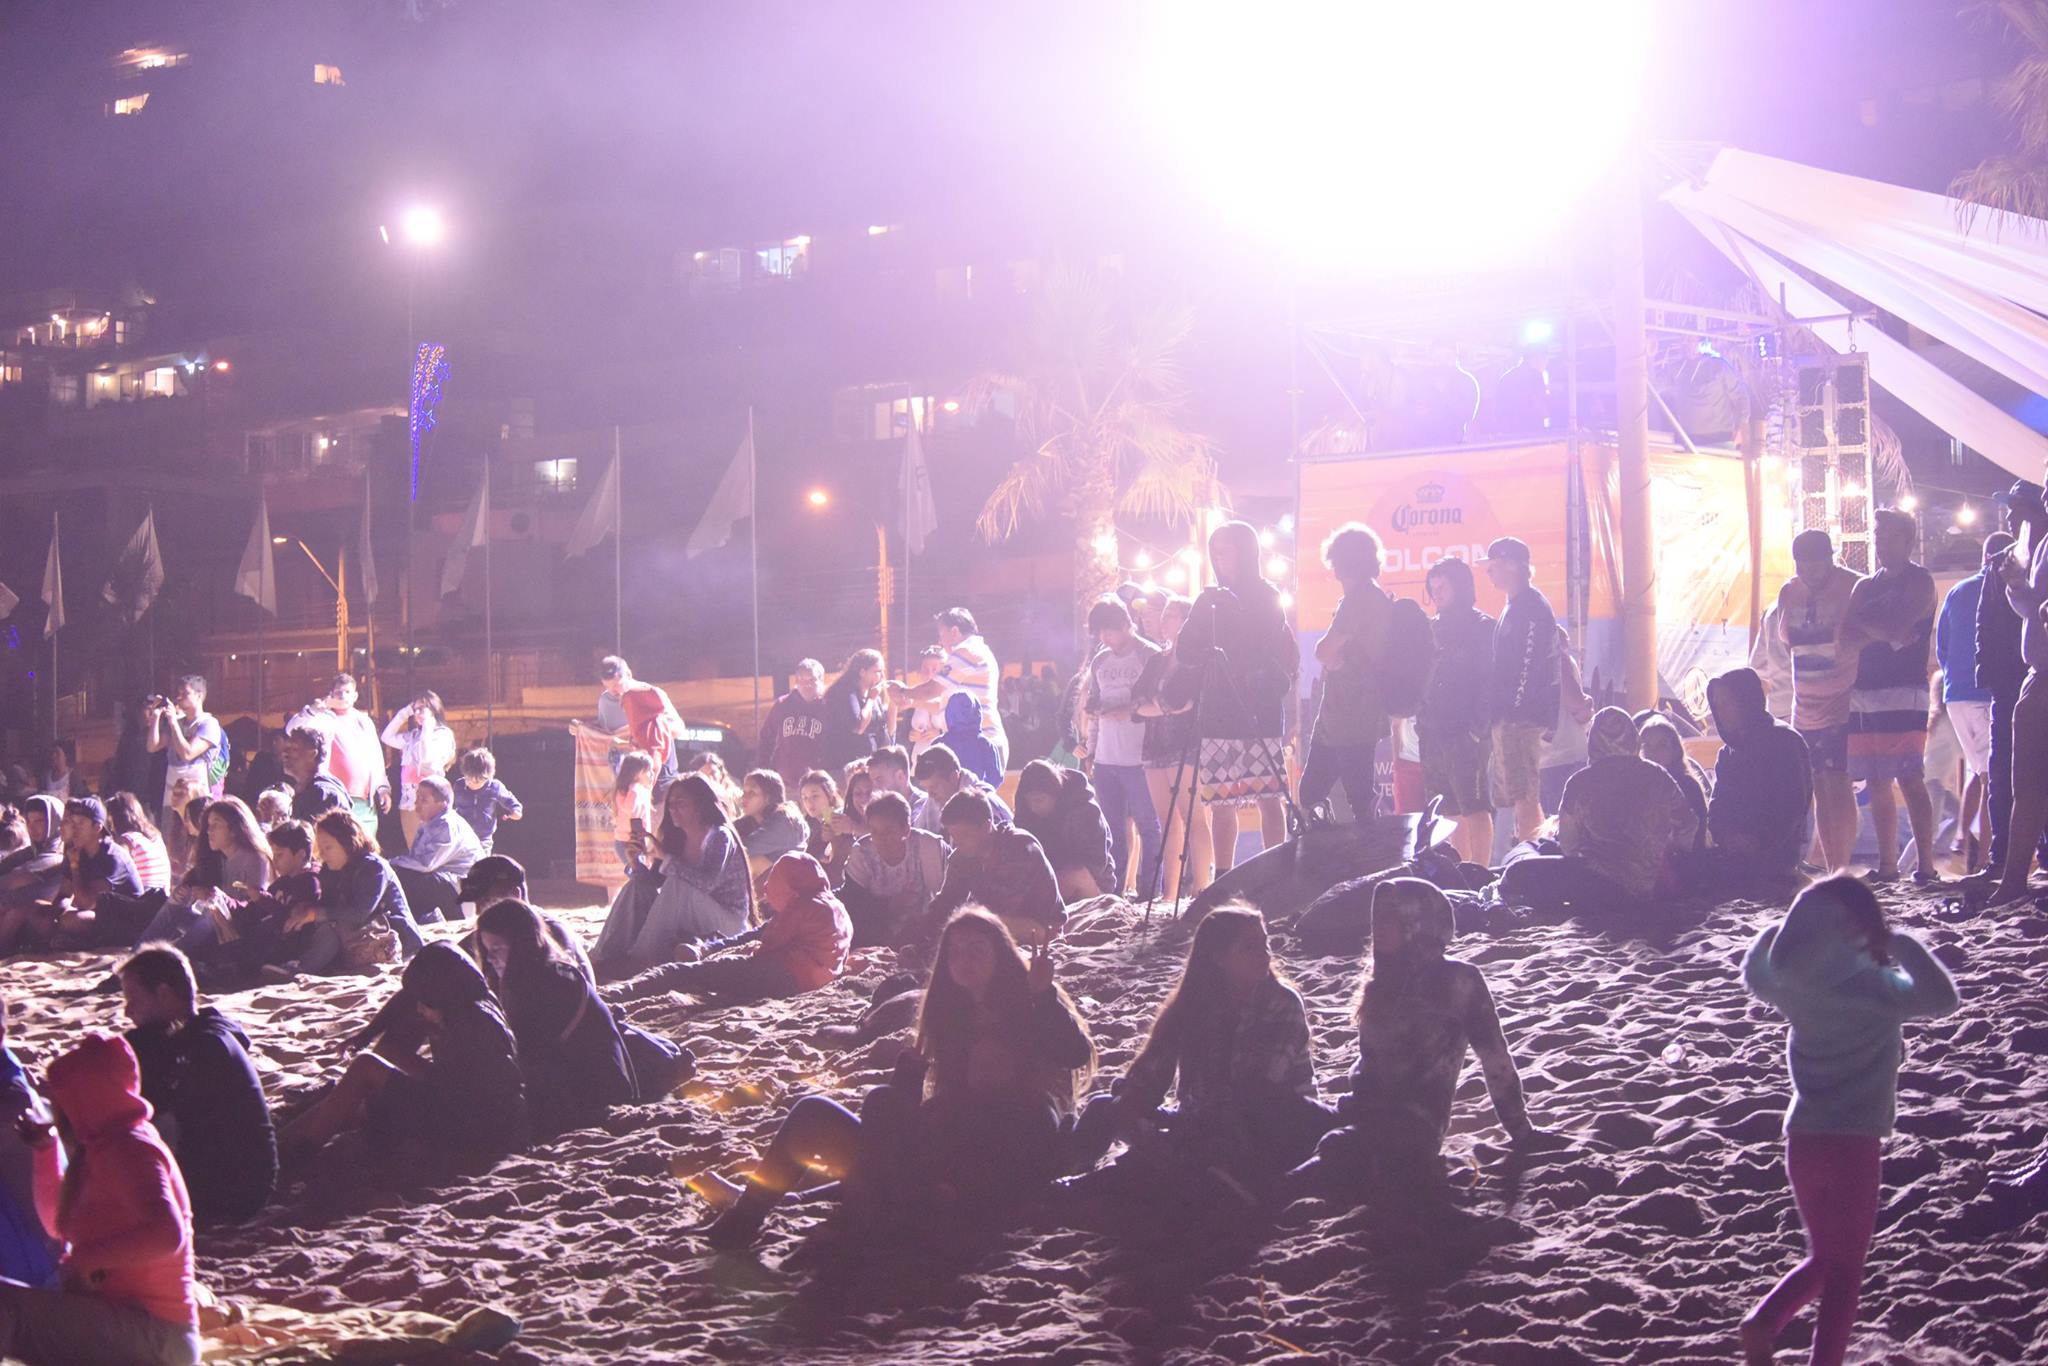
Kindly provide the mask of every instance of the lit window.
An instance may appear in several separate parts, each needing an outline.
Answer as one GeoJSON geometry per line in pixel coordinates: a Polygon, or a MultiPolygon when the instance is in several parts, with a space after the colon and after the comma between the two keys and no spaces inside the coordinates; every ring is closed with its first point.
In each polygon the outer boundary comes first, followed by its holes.
{"type": "Polygon", "coordinates": [[[157,70],[184,65],[189,59],[189,53],[175,52],[151,48],[131,48],[123,52],[116,59],[116,64],[136,71],[157,70]]]}
{"type": "Polygon", "coordinates": [[[115,116],[126,116],[140,113],[148,102],[149,92],[142,92],[134,95],[117,99],[108,106],[109,112],[115,116]]]}
{"type": "Polygon", "coordinates": [[[74,373],[53,373],[50,378],[50,394],[52,402],[66,406],[75,406],[79,403],[81,390],[80,377],[74,373]]]}
{"type": "Polygon", "coordinates": [[[123,319],[113,319],[112,325],[113,344],[120,345],[127,341],[127,321],[123,319]]]}
{"type": "Polygon", "coordinates": [[[558,458],[534,462],[535,481],[543,488],[558,491],[572,490],[576,485],[578,462],[577,458],[558,458]]]}
{"type": "Polygon", "coordinates": [[[344,86],[345,82],[338,66],[323,64],[315,64],[313,80],[316,84],[323,85],[344,86]]]}
{"type": "Polygon", "coordinates": [[[141,378],[141,388],[144,396],[155,397],[172,397],[176,391],[176,368],[167,366],[157,368],[144,372],[141,378]]]}
{"type": "Polygon", "coordinates": [[[90,376],[90,382],[87,394],[87,406],[91,407],[101,402],[113,400],[119,396],[119,381],[117,376],[110,372],[98,372],[90,376]]]}
{"type": "Polygon", "coordinates": [[[755,252],[758,272],[763,275],[778,278],[793,278],[807,271],[809,249],[812,239],[807,235],[799,235],[775,244],[757,248],[755,252]]]}
{"type": "Polygon", "coordinates": [[[20,365],[6,364],[0,366],[0,385],[10,385],[22,383],[23,378],[23,369],[20,365]]]}
{"type": "Polygon", "coordinates": [[[898,397],[890,401],[876,404],[874,411],[873,437],[879,441],[903,437],[907,434],[913,421],[920,433],[929,434],[933,430],[932,419],[938,405],[929,396],[898,397]]]}

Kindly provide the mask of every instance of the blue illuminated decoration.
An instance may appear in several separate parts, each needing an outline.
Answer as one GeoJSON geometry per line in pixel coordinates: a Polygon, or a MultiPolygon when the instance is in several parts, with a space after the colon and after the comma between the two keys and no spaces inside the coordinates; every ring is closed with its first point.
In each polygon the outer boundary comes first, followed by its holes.
{"type": "Polygon", "coordinates": [[[425,435],[434,429],[436,410],[449,369],[444,344],[426,342],[419,345],[412,373],[410,410],[410,433],[412,454],[410,500],[416,504],[418,498],[421,444],[425,435]]]}

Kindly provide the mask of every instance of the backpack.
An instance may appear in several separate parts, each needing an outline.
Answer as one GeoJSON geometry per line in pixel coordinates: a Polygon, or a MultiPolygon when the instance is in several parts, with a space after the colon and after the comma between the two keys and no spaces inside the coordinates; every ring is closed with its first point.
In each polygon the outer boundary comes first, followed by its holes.
{"type": "Polygon", "coordinates": [[[1382,704],[1387,715],[1394,718],[1413,718],[1419,710],[1426,694],[1436,660],[1436,646],[1430,620],[1418,602],[1410,599],[1395,599],[1384,648],[1380,653],[1377,672],[1382,704]]]}

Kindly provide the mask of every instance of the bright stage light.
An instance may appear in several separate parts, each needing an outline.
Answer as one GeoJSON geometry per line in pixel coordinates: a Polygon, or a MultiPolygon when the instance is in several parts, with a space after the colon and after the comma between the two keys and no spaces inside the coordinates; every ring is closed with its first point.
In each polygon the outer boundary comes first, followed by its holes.
{"type": "Polygon", "coordinates": [[[443,217],[437,209],[424,205],[408,208],[402,216],[401,227],[408,241],[415,246],[426,247],[438,244],[445,236],[446,226],[443,217]]]}
{"type": "Polygon", "coordinates": [[[1959,524],[1967,527],[1975,524],[1978,514],[1974,507],[1966,503],[1959,507],[1956,513],[1956,520],[1959,524]]]}
{"type": "Polygon", "coordinates": [[[1919,505],[1919,501],[1915,495],[1907,494],[1899,498],[1897,506],[1902,511],[1909,513],[1915,512],[1919,505]]]}
{"type": "Polygon", "coordinates": [[[1550,320],[1538,318],[1526,321],[1521,330],[1521,342],[1526,347],[1534,347],[1546,345],[1555,338],[1555,325],[1550,320]]]}
{"type": "Polygon", "coordinates": [[[1141,79],[1161,142],[1224,216],[1245,230],[1289,249],[1301,263],[1343,272],[1390,274],[1490,266],[1541,250],[1632,133],[1649,6],[1638,0],[1438,0],[1429,4],[1361,4],[1354,0],[1282,0],[1253,12],[1223,0],[1185,0],[1155,12],[1156,47],[1141,79]]]}
{"type": "Polygon", "coordinates": [[[830,495],[828,491],[822,488],[812,488],[806,492],[806,500],[810,507],[817,509],[822,509],[830,504],[830,495]]]}

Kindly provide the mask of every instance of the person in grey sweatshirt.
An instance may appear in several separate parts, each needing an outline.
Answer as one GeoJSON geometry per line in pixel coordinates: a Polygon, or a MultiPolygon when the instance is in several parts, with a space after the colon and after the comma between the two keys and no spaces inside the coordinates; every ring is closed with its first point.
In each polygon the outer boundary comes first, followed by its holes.
{"type": "Polygon", "coordinates": [[[1161,825],[1145,772],[1144,749],[1148,722],[1135,709],[1155,696],[1165,669],[1161,648],[1137,633],[1126,604],[1111,594],[1094,603],[1087,618],[1090,631],[1102,644],[1088,666],[1089,685],[1084,710],[1089,719],[1093,785],[1109,827],[1116,885],[1103,890],[1115,891],[1131,885],[1134,898],[1150,899],[1158,876],[1161,825]],[[1139,848],[1135,870],[1131,862],[1129,827],[1136,824],[1139,848]]]}
{"type": "Polygon", "coordinates": [[[1895,1122],[1897,1074],[1903,1057],[1902,1021],[1946,1015],[1959,1006],[1957,987],[1947,971],[1916,938],[1890,928],[1871,889],[1855,877],[1837,876],[1812,884],[1797,896],[1781,924],[1763,929],[1748,951],[1741,970],[1750,993],[1776,1008],[1792,1025],[1787,1053],[1794,1094],[1785,1121],[1787,1174],[1808,1239],[1809,1253],[1752,1309],[1739,1330],[1745,1358],[1752,1366],[1772,1360],[1772,1346],[1792,1318],[1814,1298],[1820,1302],[1810,1360],[1817,1366],[1834,1366],[1844,1360],[1855,1318],[1864,1265],[1878,1209],[1881,1149],[1895,1122]]]}

